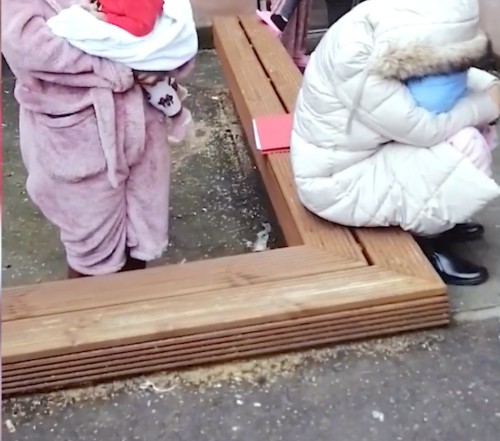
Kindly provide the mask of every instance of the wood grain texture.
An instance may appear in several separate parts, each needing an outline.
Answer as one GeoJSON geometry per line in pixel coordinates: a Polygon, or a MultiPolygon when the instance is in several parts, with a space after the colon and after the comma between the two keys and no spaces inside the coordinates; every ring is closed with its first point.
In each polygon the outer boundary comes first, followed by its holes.
{"type": "Polygon", "coordinates": [[[253,47],[261,64],[271,81],[278,97],[288,112],[294,112],[298,92],[302,81],[302,75],[297,67],[280,41],[272,35],[265,24],[258,21],[254,15],[244,15],[239,17],[241,25],[253,47]]]}
{"type": "Polygon", "coordinates": [[[211,294],[197,293],[187,296],[179,296],[100,308],[91,314],[87,310],[4,322],[2,330],[3,342],[2,359],[5,363],[81,351],[170,337],[225,329],[241,326],[283,320],[322,313],[347,310],[362,307],[439,295],[433,283],[417,279],[411,280],[406,276],[382,268],[363,267],[358,269],[328,273],[218,290],[211,294]],[[39,338],[43,329],[43,341],[39,338]]]}
{"type": "Polygon", "coordinates": [[[103,362],[118,361],[128,358],[167,352],[171,355],[174,348],[181,348],[185,351],[198,353],[215,344],[235,345],[243,339],[287,334],[289,332],[316,328],[332,323],[341,328],[347,324],[361,320],[372,320],[380,322],[388,318],[395,318],[404,316],[408,313],[415,313],[432,315],[433,312],[448,312],[448,307],[444,296],[433,297],[398,303],[393,303],[346,311],[307,316],[283,321],[238,327],[231,329],[150,341],[134,344],[117,346],[110,348],[100,349],[14,363],[3,364],[3,373],[10,378],[21,374],[36,373],[54,369],[62,366],[66,368],[93,365],[103,362]]]}
{"type": "MultiPolygon", "coordinates": [[[[304,209],[296,195],[288,153],[263,157],[252,148],[252,153],[269,195],[289,248],[102,277],[40,284],[6,290],[3,295],[2,334],[3,390],[6,395],[41,391],[128,376],[287,351],[443,325],[449,323],[449,307],[445,288],[411,237],[400,230],[347,229],[321,220],[304,209]]],[[[250,145],[254,145],[251,123],[253,116],[292,111],[301,76],[278,42],[252,18],[224,17],[214,21],[214,38],[223,69],[238,113],[250,145]]]]}
{"type": "Polygon", "coordinates": [[[420,248],[411,235],[403,231],[399,228],[375,228],[371,229],[353,229],[354,233],[362,245],[365,252],[372,264],[390,268],[402,274],[406,274],[413,277],[418,277],[433,280],[445,290],[445,286],[420,248]]]}
{"type": "Polygon", "coordinates": [[[298,246],[304,243],[296,225],[290,221],[291,217],[287,202],[265,158],[257,151],[253,132],[252,119],[258,116],[286,113],[263,69],[260,67],[260,63],[248,41],[247,37],[240,25],[237,17],[219,17],[214,19],[213,30],[214,42],[225,79],[229,89],[241,124],[249,144],[249,150],[258,169],[287,245],[288,246],[298,246]]]}
{"type": "Polygon", "coordinates": [[[76,371],[74,367],[67,367],[59,366],[50,371],[31,373],[21,373],[16,376],[8,373],[3,380],[3,387],[16,386],[31,386],[52,380],[57,377],[59,379],[78,381],[81,377],[118,372],[127,369],[133,369],[138,372],[152,364],[172,364],[186,362],[192,365],[201,365],[208,359],[212,360],[222,355],[238,359],[238,353],[250,349],[257,350],[262,349],[275,348],[292,343],[305,341],[327,336],[340,338],[361,332],[371,331],[389,326],[414,323],[420,323],[428,321],[446,320],[448,316],[445,310],[437,310],[430,313],[427,311],[421,314],[413,313],[405,317],[389,318],[379,317],[375,320],[371,321],[346,324],[340,330],[338,325],[327,325],[310,329],[300,330],[276,336],[271,334],[267,336],[252,338],[239,342],[236,348],[234,344],[222,343],[201,347],[198,351],[180,350],[159,353],[148,356],[143,354],[139,357],[124,357],[120,360],[110,361],[102,361],[94,365],[80,365],[76,371]]]}
{"type": "MultiPolygon", "coordinates": [[[[251,153],[262,177],[284,235],[288,246],[292,246],[304,243],[316,247],[322,247],[337,254],[366,264],[362,251],[348,229],[326,222],[306,210],[299,200],[295,188],[288,153],[278,153],[263,157],[256,149],[252,124],[252,119],[258,116],[282,113],[291,109],[284,108],[266,72],[262,69],[257,46],[252,47],[246,34],[240,26],[237,17],[222,17],[214,20],[214,41],[224,74],[249,144],[251,153]]],[[[296,68],[289,58],[281,58],[282,63],[273,72],[287,72],[296,68]]],[[[263,35],[281,47],[265,30],[263,35]]],[[[294,92],[294,101],[298,88],[296,84],[294,92]]]]}
{"type": "MultiPolygon", "coordinates": [[[[361,249],[348,228],[328,222],[314,215],[304,208],[298,197],[294,182],[289,152],[268,155],[267,159],[268,163],[274,174],[283,194],[289,205],[289,209],[305,243],[316,248],[323,248],[340,255],[366,263],[364,256],[361,249]]],[[[301,73],[291,59],[283,46],[267,29],[264,24],[258,22],[254,16],[241,16],[240,21],[257,57],[270,80],[280,101],[289,113],[293,112],[302,77],[301,73]]]]}
{"type": "Polygon", "coordinates": [[[280,280],[284,277],[291,277],[331,271],[335,269],[346,269],[358,266],[355,262],[304,246],[291,249],[282,248],[261,253],[254,253],[208,260],[99,277],[82,279],[77,281],[69,280],[15,287],[4,290],[2,294],[2,319],[4,323],[9,321],[113,306],[171,297],[184,296],[196,293],[206,293],[238,286],[253,285],[268,281],[280,280]],[[141,287],[141,296],[137,291],[137,286],[141,287]]]}
{"type": "Polygon", "coordinates": [[[300,349],[307,347],[331,344],[343,341],[347,338],[352,341],[377,336],[382,336],[411,330],[441,326],[447,323],[448,317],[446,312],[435,311],[434,313],[423,316],[413,314],[377,324],[359,322],[352,328],[352,332],[325,327],[312,333],[298,333],[294,335],[285,335],[270,341],[249,340],[248,345],[241,344],[237,347],[213,348],[209,351],[196,354],[189,354],[184,357],[173,358],[167,353],[155,358],[145,358],[113,366],[109,368],[87,369],[83,365],[81,370],[62,373],[53,372],[45,376],[37,376],[33,378],[21,378],[9,380],[3,383],[3,392],[5,396],[22,393],[31,393],[42,390],[47,390],[90,382],[101,381],[134,375],[139,375],[157,371],[184,368],[189,366],[213,363],[300,349]]]}

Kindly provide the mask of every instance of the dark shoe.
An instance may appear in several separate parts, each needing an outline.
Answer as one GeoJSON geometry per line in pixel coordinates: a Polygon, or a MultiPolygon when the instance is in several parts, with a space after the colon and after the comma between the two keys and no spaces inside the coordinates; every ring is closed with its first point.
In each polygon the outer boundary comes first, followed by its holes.
{"type": "Polygon", "coordinates": [[[454,242],[465,242],[477,240],[483,237],[485,230],[481,224],[472,222],[457,224],[455,227],[441,234],[441,238],[446,240],[454,242]]]}
{"type": "Polygon", "coordinates": [[[454,255],[453,253],[440,251],[435,251],[429,258],[430,262],[446,284],[450,285],[467,286],[473,286],[483,284],[488,280],[489,276],[488,272],[486,268],[478,265],[454,255]]]}
{"type": "Polygon", "coordinates": [[[418,239],[418,242],[421,246],[426,256],[442,279],[447,285],[466,286],[473,286],[483,284],[488,280],[489,276],[487,269],[483,266],[477,265],[469,261],[456,256],[452,251],[439,240],[425,239],[418,239]]]}

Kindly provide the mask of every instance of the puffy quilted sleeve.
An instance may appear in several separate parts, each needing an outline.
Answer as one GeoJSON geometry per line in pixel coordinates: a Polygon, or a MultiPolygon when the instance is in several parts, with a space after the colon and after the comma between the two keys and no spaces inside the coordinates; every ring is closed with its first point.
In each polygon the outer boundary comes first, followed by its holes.
{"type": "Polygon", "coordinates": [[[76,87],[97,87],[110,88],[116,92],[122,92],[132,87],[134,83],[132,71],[128,67],[100,58],[90,56],[73,47],[63,39],[55,36],[48,27],[44,15],[47,11],[47,4],[41,0],[2,0],[1,24],[2,40],[2,52],[10,65],[15,70],[27,71],[35,77],[45,81],[76,87]]]}
{"type": "Polygon", "coordinates": [[[496,83],[500,83],[499,79],[493,75],[483,70],[476,68],[471,68],[468,73],[468,89],[475,92],[486,91],[496,83]]]}
{"type": "MultiPolygon", "coordinates": [[[[401,81],[384,78],[368,72],[370,50],[365,42],[358,41],[344,47],[345,51],[352,51],[339,56],[334,62],[333,79],[338,97],[355,118],[372,130],[389,139],[409,145],[428,147],[438,144],[464,128],[489,123],[498,118],[499,110],[484,90],[471,90],[470,94],[459,102],[450,112],[438,115],[433,114],[417,106],[407,87],[401,81]]],[[[474,72],[471,77],[475,83],[484,84],[474,72]]]]}

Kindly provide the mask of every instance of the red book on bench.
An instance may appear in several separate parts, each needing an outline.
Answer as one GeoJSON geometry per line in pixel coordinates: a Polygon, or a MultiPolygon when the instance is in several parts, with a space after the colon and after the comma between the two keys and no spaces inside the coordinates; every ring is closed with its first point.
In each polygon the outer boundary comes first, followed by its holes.
{"type": "Polygon", "coordinates": [[[289,150],[290,146],[290,140],[292,128],[292,122],[293,118],[292,114],[280,114],[278,115],[273,115],[259,116],[253,120],[254,139],[255,139],[257,149],[261,151],[262,154],[281,152],[289,150]]]}

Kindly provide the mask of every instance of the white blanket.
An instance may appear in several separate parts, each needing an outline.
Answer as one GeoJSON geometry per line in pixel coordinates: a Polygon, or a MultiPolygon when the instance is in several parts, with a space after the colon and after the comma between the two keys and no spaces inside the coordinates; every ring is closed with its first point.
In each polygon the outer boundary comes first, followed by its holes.
{"type": "Polygon", "coordinates": [[[198,40],[190,0],[167,0],[164,4],[163,11],[151,33],[142,37],[137,37],[118,27],[96,18],[80,6],[73,6],[63,10],[57,15],[49,19],[47,23],[54,34],[65,39],[72,45],[88,54],[120,62],[135,70],[154,71],[169,71],[178,68],[195,56],[198,49],[198,40]]]}

